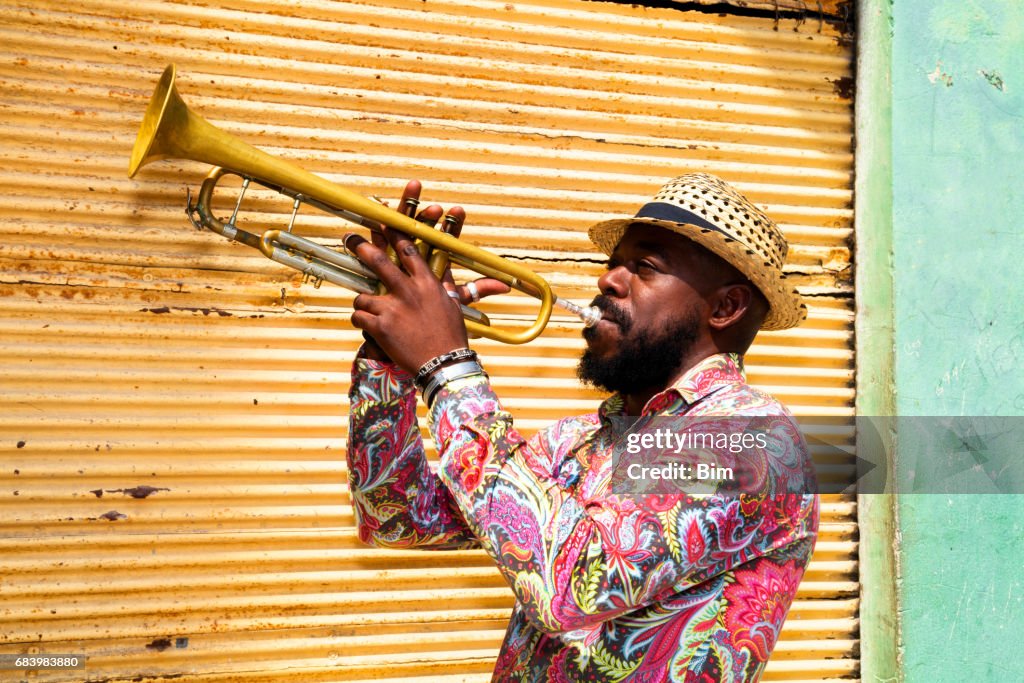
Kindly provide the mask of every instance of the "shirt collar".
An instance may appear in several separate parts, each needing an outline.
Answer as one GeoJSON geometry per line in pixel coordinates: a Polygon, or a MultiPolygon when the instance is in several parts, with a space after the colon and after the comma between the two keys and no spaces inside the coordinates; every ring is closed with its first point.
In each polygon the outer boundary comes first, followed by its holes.
{"type": "MultiPolygon", "coordinates": [[[[681,400],[684,404],[676,408],[689,407],[726,386],[741,384],[746,382],[742,356],[735,353],[723,353],[710,356],[702,360],[689,369],[670,386],[650,399],[643,410],[644,415],[657,414],[673,408],[681,400]]],[[[616,394],[603,401],[598,412],[601,417],[623,414],[624,402],[620,395],[616,394]]]]}

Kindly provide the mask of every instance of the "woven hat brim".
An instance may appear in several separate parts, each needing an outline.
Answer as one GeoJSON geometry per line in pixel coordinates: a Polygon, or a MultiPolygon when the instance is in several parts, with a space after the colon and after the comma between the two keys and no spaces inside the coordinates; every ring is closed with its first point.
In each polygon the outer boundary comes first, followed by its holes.
{"type": "Polygon", "coordinates": [[[706,248],[736,268],[760,290],[768,302],[769,310],[761,326],[761,330],[781,330],[795,327],[806,319],[807,309],[798,292],[787,284],[784,274],[771,264],[760,261],[755,254],[741,243],[717,231],[687,223],[679,223],[667,220],[648,218],[628,218],[603,221],[592,226],[589,231],[590,240],[607,255],[611,255],[628,228],[634,225],[649,225],[666,229],[681,235],[706,248]]]}

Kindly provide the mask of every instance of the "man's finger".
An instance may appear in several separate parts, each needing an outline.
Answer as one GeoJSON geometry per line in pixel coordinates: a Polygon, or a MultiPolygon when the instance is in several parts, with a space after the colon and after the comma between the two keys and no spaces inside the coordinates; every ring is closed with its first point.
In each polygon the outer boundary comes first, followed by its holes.
{"type": "MultiPolygon", "coordinates": [[[[418,248],[409,235],[388,227],[386,234],[392,247],[399,257],[401,265],[411,277],[420,277],[427,273],[433,277],[418,248]]],[[[382,281],[390,288],[391,284],[382,277],[382,281]]]]}
{"type": "Polygon", "coordinates": [[[365,311],[355,310],[350,317],[350,322],[356,329],[360,329],[375,339],[378,332],[378,317],[365,311]]]}
{"type": "MultiPolygon", "coordinates": [[[[450,254],[443,250],[434,250],[428,263],[433,274],[441,280],[446,289],[454,292],[456,287],[450,268],[450,254]]],[[[445,216],[439,228],[441,232],[456,238],[460,235],[465,218],[465,212],[459,207],[453,207],[445,216]]]]}
{"type": "MultiPolygon", "coordinates": [[[[403,215],[414,218],[419,204],[419,198],[422,187],[421,183],[415,179],[407,182],[400,199],[396,210],[403,215]]],[[[381,229],[373,229],[370,234],[370,238],[373,244],[379,248],[386,250],[390,246],[386,236],[381,229]]],[[[382,202],[386,207],[388,202],[382,202]]]]}
{"type": "Polygon", "coordinates": [[[431,227],[435,226],[445,212],[440,205],[433,204],[422,210],[416,217],[416,220],[431,227]]]}
{"type": "Polygon", "coordinates": [[[398,211],[404,215],[412,217],[415,216],[417,208],[419,204],[419,199],[422,187],[418,180],[410,180],[407,184],[404,190],[399,204],[398,211]]]}
{"type": "Polygon", "coordinates": [[[460,206],[454,206],[450,208],[446,217],[447,233],[457,238],[460,236],[466,217],[466,211],[460,206]]]}
{"type": "MultiPolygon", "coordinates": [[[[465,210],[458,206],[453,206],[445,216],[440,230],[453,237],[458,238],[461,234],[464,223],[466,217],[465,210]]],[[[440,276],[441,281],[446,284],[446,288],[455,290],[456,286],[451,271],[450,264],[445,266],[443,273],[440,276]]]]}
{"type": "Polygon", "coordinates": [[[383,300],[383,296],[363,293],[359,293],[353,300],[353,309],[366,312],[372,315],[378,315],[382,312],[384,307],[383,300]]]}
{"type": "MultiPolygon", "coordinates": [[[[421,273],[425,269],[429,270],[422,256],[423,252],[418,249],[409,235],[390,226],[385,231],[388,240],[395,253],[399,255],[400,263],[407,272],[411,274],[421,273]],[[417,253],[414,258],[405,245],[407,241],[417,253]]],[[[443,208],[438,205],[434,204],[421,211],[414,219],[432,229],[443,214],[443,208]]],[[[406,194],[416,193],[417,198],[420,190],[418,181],[410,181],[407,185],[406,194]]]]}
{"type": "Polygon", "coordinates": [[[370,235],[371,241],[373,245],[383,250],[387,248],[388,244],[387,239],[383,232],[378,230],[371,230],[370,235]]]}
{"type": "Polygon", "coordinates": [[[457,290],[460,296],[461,302],[465,304],[471,304],[489,296],[508,293],[511,289],[508,285],[498,280],[491,278],[481,278],[474,281],[458,286],[457,290]]]}
{"type": "Polygon", "coordinates": [[[369,242],[359,235],[349,233],[343,240],[346,249],[372,270],[379,279],[389,290],[393,290],[404,285],[405,276],[399,267],[392,263],[385,251],[369,242]]]}

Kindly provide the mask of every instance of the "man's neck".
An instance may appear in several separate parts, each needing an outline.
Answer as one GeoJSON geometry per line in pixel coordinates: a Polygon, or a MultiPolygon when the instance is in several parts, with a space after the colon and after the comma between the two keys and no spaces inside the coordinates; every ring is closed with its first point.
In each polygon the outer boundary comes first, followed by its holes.
{"type": "Polygon", "coordinates": [[[624,411],[627,416],[640,416],[647,403],[653,396],[667,388],[668,387],[664,387],[656,390],[646,390],[629,394],[623,394],[624,406],[624,411]]]}

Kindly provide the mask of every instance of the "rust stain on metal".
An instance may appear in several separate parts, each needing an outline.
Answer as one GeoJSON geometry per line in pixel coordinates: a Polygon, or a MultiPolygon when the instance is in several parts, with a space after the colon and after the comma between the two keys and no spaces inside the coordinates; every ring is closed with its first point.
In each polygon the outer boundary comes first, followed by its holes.
{"type": "Polygon", "coordinates": [[[824,23],[848,25],[844,30],[850,30],[848,26],[853,16],[849,0],[671,0],[669,6],[685,11],[697,11],[724,16],[730,15],[762,17],[773,17],[777,23],[780,18],[795,18],[802,23],[805,19],[815,19],[820,24],[824,23]]]}
{"type": "Polygon", "coordinates": [[[167,638],[159,638],[154,640],[145,646],[147,650],[152,650],[160,652],[170,648],[172,645],[171,640],[167,638]]]}
{"type": "Polygon", "coordinates": [[[103,490],[101,489],[94,489],[96,490],[91,490],[90,493],[92,493],[98,498],[102,498],[103,494],[103,490]]]}
{"type": "Polygon", "coordinates": [[[115,510],[111,510],[101,515],[97,518],[89,518],[92,520],[96,520],[103,519],[109,521],[116,521],[124,519],[127,519],[127,515],[121,513],[115,510]]]}
{"type": "Polygon", "coordinates": [[[205,317],[214,314],[223,317],[232,317],[233,313],[218,308],[206,307],[175,307],[164,306],[155,308],[142,308],[139,312],[146,312],[158,314],[163,314],[170,313],[172,310],[196,313],[202,313],[205,317]]]}
{"type": "Polygon", "coordinates": [[[832,83],[835,94],[841,98],[847,100],[852,100],[854,96],[855,82],[853,78],[846,76],[834,79],[827,79],[832,83]]]}
{"type": "MultiPolygon", "coordinates": [[[[106,493],[121,493],[136,499],[144,499],[157,492],[162,491],[170,491],[170,488],[160,488],[143,485],[126,489],[106,490],[106,493]]],[[[96,496],[101,496],[101,493],[96,496]]],[[[96,493],[96,491],[91,492],[96,493]]]]}

